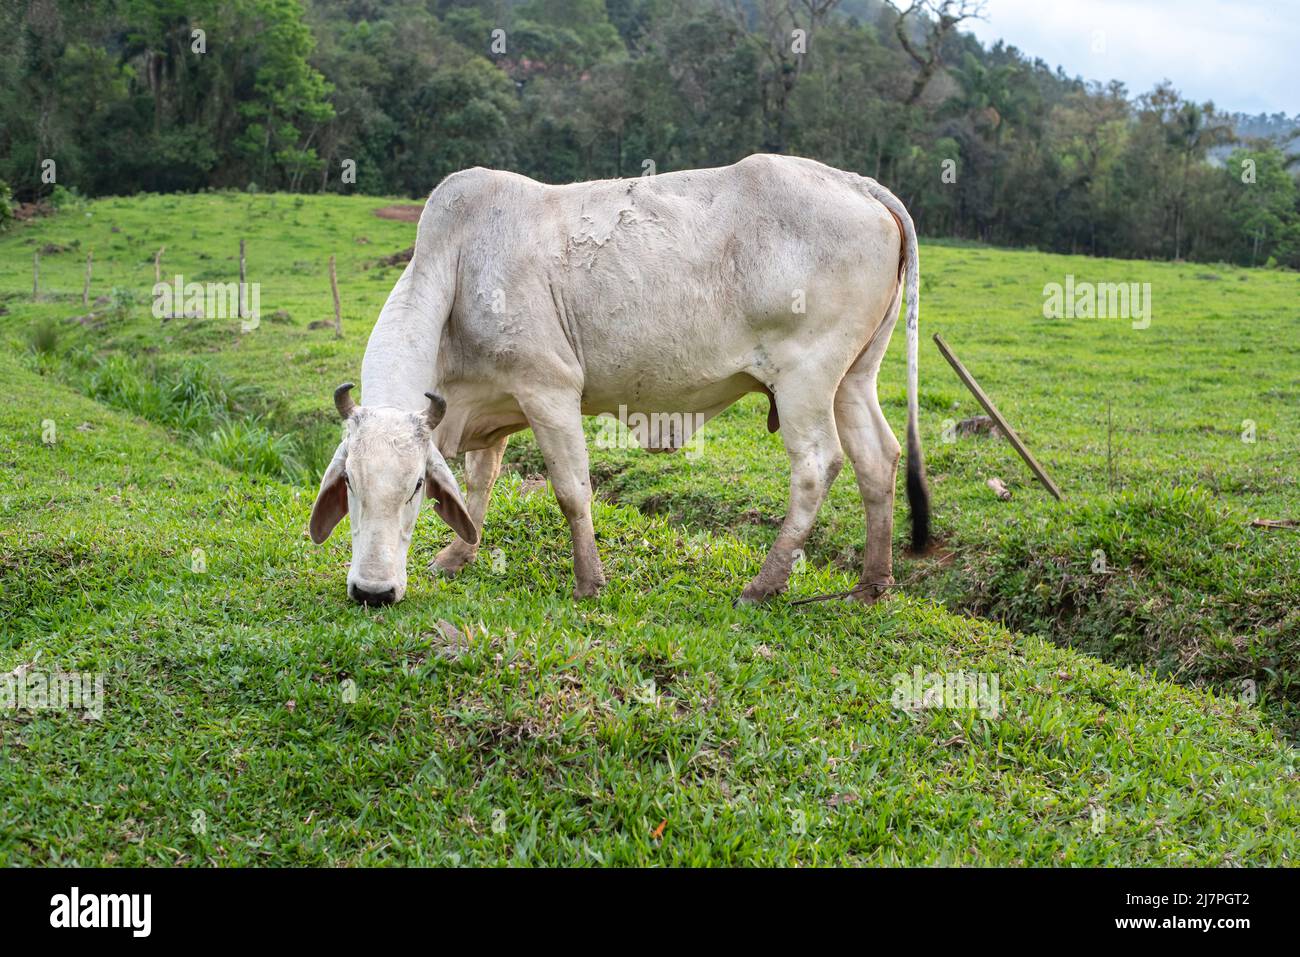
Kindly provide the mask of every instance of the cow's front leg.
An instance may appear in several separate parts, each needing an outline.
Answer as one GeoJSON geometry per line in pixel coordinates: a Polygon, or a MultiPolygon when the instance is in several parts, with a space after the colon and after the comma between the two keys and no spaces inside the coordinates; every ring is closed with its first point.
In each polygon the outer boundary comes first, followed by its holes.
{"type": "Polygon", "coordinates": [[[777,408],[783,436],[791,465],[790,496],[789,508],[773,545],[758,575],[747,584],[740,598],[743,603],[758,602],[786,590],[797,551],[802,548],[812,528],[821,504],[842,466],[843,455],[836,432],[830,397],[809,393],[792,384],[776,391],[777,408]]]}
{"type": "Polygon", "coordinates": [[[594,596],[605,583],[603,568],[596,549],[591,512],[592,493],[586,440],[583,430],[578,396],[553,396],[549,395],[520,401],[521,407],[533,430],[560,507],[570,526],[573,544],[575,584],[574,595],[578,598],[594,596]]]}
{"type": "MultiPolygon", "coordinates": [[[[469,452],[465,454],[466,504],[468,513],[479,532],[480,543],[490,493],[499,474],[508,435],[493,445],[483,449],[469,452]]],[[[433,560],[432,568],[448,576],[454,576],[476,557],[480,545],[471,545],[457,535],[433,560]]]]}

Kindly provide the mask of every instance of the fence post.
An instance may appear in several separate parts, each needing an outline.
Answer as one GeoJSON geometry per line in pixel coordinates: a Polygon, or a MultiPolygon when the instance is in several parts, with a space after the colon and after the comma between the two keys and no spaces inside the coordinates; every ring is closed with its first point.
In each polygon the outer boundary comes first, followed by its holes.
{"type": "Polygon", "coordinates": [[[331,254],[329,261],[329,275],[333,299],[335,322],[335,338],[342,338],[340,298],[337,284],[335,255],[331,254]]]}
{"type": "Polygon", "coordinates": [[[88,308],[89,302],[89,291],[92,281],[93,259],[93,246],[88,253],[86,267],[85,280],[83,288],[83,308],[88,308]]]}

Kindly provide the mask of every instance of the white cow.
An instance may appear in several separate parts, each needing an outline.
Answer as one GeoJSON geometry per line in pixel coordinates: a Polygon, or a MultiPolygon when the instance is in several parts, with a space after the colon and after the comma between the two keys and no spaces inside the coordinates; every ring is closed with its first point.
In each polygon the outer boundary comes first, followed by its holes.
{"type": "Polygon", "coordinates": [[[593,534],[588,456],[581,417],[606,413],[677,414],[684,423],[699,423],[752,392],[770,397],[769,429],[780,428],[791,464],[790,507],[764,564],[740,597],[754,602],[784,591],[796,556],[847,453],[853,465],[866,514],[866,549],[856,599],[874,602],[892,581],[891,548],[895,478],[900,449],[878,403],[876,378],[907,284],[908,422],[907,484],[914,549],[927,543],[929,504],[917,427],[918,259],[913,222],[900,200],[874,180],[799,158],[758,154],[728,167],[559,186],[545,185],[513,173],[476,168],[451,175],[431,194],[421,215],[413,257],[386,302],[368,343],[362,367],[361,406],[355,405],[345,384],[334,395],[348,430],[323,478],[310,520],[312,539],[320,544],[349,512],[354,546],[347,591],[357,601],[383,604],[404,597],[408,546],[423,497],[457,534],[434,562],[453,575],[475,556],[491,489],[510,433],[531,427],[573,537],[576,597],[593,596],[605,581],[593,534]],[[467,495],[463,500],[445,459],[465,453],[467,495]]]}

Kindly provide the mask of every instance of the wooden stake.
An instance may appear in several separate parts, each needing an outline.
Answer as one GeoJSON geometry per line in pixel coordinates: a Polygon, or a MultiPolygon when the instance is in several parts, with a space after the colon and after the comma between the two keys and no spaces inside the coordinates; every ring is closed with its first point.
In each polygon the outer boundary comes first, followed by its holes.
{"type": "Polygon", "coordinates": [[[240,243],[240,274],[239,297],[239,317],[241,322],[247,318],[246,313],[246,273],[245,240],[241,238],[240,243]]]}
{"type": "Polygon", "coordinates": [[[32,295],[33,301],[39,301],[39,251],[34,251],[33,282],[33,293],[32,295]]]}
{"type": "Polygon", "coordinates": [[[1300,529],[1300,520],[1288,519],[1275,520],[1255,518],[1249,524],[1254,527],[1274,529],[1300,529]]]}
{"type": "Polygon", "coordinates": [[[936,334],[932,337],[941,352],[962,381],[994,420],[1005,436],[1046,489],[1059,501],[1063,499],[1063,494],[1044,469],[1036,460],[987,395],[973,377],[956,357],[941,336],[936,334]]]}
{"type": "Polygon", "coordinates": [[[1112,401],[1110,397],[1108,397],[1107,409],[1108,413],[1107,426],[1107,469],[1108,491],[1113,491],[1112,436],[1113,432],[1112,401]]]}
{"type": "Polygon", "coordinates": [[[161,281],[161,260],[166,248],[164,244],[157,252],[154,259],[155,273],[155,284],[159,284],[161,281]]]}
{"type": "Polygon", "coordinates": [[[332,254],[329,259],[329,274],[333,299],[335,322],[335,338],[342,338],[340,302],[340,298],[337,284],[335,256],[332,254]]]}
{"type": "Polygon", "coordinates": [[[89,291],[92,279],[93,261],[93,247],[88,253],[83,291],[83,307],[88,308],[89,302],[89,291]]]}

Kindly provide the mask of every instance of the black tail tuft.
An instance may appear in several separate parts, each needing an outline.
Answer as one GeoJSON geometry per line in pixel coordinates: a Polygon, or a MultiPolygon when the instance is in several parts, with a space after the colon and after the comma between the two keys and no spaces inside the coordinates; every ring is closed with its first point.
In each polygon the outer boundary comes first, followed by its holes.
{"type": "Polygon", "coordinates": [[[906,489],[910,512],[912,531],[911,551],[915,554],[924,553],[930,544],[930,496],[925,474],[924,462],[919,437],[915,426],[909,422],[907,437],[906,489]]]}

